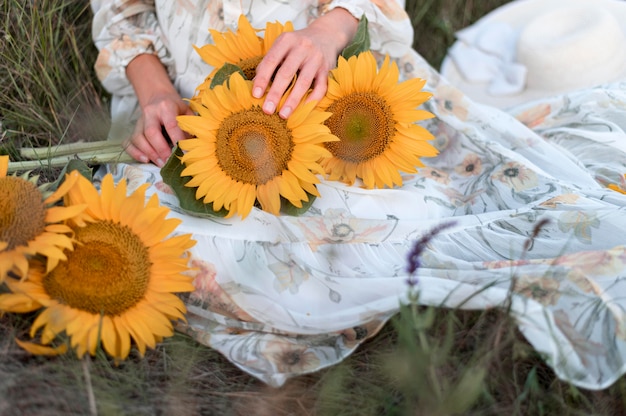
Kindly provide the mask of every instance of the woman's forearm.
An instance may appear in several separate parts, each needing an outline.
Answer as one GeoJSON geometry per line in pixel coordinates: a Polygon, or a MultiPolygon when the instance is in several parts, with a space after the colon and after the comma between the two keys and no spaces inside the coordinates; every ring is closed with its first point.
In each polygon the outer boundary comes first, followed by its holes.
{"type": "Polygon", "coordinates": [[[169,94],[177,92],[171,81],[165,68],[157,56],[150,54],[141,54],[132,60],[126,67],[126,73],[127,77],[133,86],[141,107],[145,107],[146,104],[151,101],[151,98],[157,95],[169,94]]]}

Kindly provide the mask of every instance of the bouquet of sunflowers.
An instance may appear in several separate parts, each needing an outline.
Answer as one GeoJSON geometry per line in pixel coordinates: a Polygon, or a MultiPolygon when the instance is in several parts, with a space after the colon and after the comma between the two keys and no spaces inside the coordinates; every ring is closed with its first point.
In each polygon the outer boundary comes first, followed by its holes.
{"type": "Polygon", "coordinates": [[[277,216],[280,212],[296,215],[305,212],[319,192],[316,187],[320,176],[353,185],[358,179],[366,189],[402,186],[401,172],[414,173],[424,165],[419,158],[435,156],[438,151],[429,142],[434,137],[416,122],[433,117],[431,113],[417,108],[432,95],[421,90],[426,82],[418,78],[400,82],[397,64],[386,57],[379,68],[374,55],[370,50],[365,16],[361,19],[355,40],[343,52],[329,77],[327,94],[319,103],[302,101],[286,121],[275,114],[268,115],[261,110],[265,97],[255,98],[252,94],[252,80],[256,67],[280,34],[293,29],[291,24],[268,23],[264,30],[254,29],[245,17],[240,16],[237,32],[210,31],[215,43],[196,48],[202,59],[215,68],[198,88],[196,94],[190,101],[191,109],[198,115],[178,116],[179,126],[193,137],[182,141],[162,171],[163,179],[171,185],[181,202],[181,207],[196,215],[247,216],[254,205],[277,216]]]}

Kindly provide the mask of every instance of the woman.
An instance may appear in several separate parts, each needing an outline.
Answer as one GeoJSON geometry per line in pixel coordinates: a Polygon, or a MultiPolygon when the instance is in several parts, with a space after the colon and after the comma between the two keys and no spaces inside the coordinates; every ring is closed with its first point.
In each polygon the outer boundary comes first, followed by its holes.
{"type": "Polygon", "coordinates": [[[626,302],[618,295],[626,292],[626,249],[624,245],[626,196],[606,186],[623,187],[626,158],[623,109],[626,93],[620,83],[589,89],[515,107],[506,112],[474,102],[440,76],[410,46],[412,34],[409,18],[396,1],[281,2],[277,1],[206,1],[199,5],[186,2],[94,2],[94,38],[101,51],[95,70],[112,94],[113,138],[125,138],[121,125],[133,125],[133,117],[140,119],[128,143],[128,153],[145,164],[110,166],[117,179],[126,178],[133,187],[145,182],[183,221],[181,232],[192,232],[198,242],[193,251],[196,291],[188,298],[188,323],[178,327],[199,341],[217,349],[242,369],[273,385],[280,385],[289,377],[337,363],[378,330],[408,296],[406,263],[415,241],[433,227],[452,220],[455,225],[438,234],[423,252],[418,273],[420,302],[437,306],[480,308],[501,306],[511,299],[511,310],[530,342],[545,355],[559,376],[585,388],[604,388],[626,371],[623,358],[626,354],[626,302]],[[324,95],[325,79],[337,55],[355,33],[358,17],[367,16],[372,50],[380,56],[387,54],[398,64],[401,79],[424,78],[434,97],[424,106],[438,117],[425,125],[435,137],[438,156],[422,159],[427,166],[415,174],[403,174],[401,187],[370,190],[322,179],[317,187],[321,195],[303,216],[277,216],[255,208],[246,218],[199,219],[185,214],[161,178],[159,168],[170,153],[160,125],[174,143],[185,137],[174,122],[174,116],[191,113],[180,97],[189,98],[212,70],[192,49],[211,42],[206,30],[234,28],[240,13],[250,18],[253,27],[264,27],[267,21],[293,22],[296,33],[278,40],[258,67],[254,87],[267,94],[262,110],[289,118],[288,109],[304,95],[304,86],[294,87],[282,108],[276,104],[292,76],[299,72],[313,87],[312,100],[324,95]],[[313,39],[310,55],[299,53],[305,39],[313,39]],[[328,38],[322,33],[329,22],[340,35],[328,38]],[[148,82],[166,86],[155,98],[148,82]],[[268,80],[278,67],[276,78],[267,92],[268,80]]]}
{"type": "Polygon", "coordinates": [[[280,67],[265,101],[264,109],[268,114],[278,110],[282,118],[287,118],[310,86],[315,86],[309,100],[319,100],[325,95],[328,71],[335,66],[339,53],[353,39],[360,16],[366,15],[370,20],[371,29],[377,51],[399,56],[410,48],[412,33],[410,23],[401,9],[393,11],[405,19],[397,21],[394,15],[388,17],[381,9],[368,1],[307,1],[288,4],[278,1],[263,2],[253,1],[244,7],[245,2],[231,1],[170,2],[92,1],[95,13],[93,30],[95,43],[101,51],[95,70],[105,86],[114,96],[112,139],[126,139],[125,134],[116,128],[128,128],[135,120],[128,120],[129,114],[138,119],[126,148],[127,152],[137,160],[145,163],[151,161],[161,167],[169,156],[170,148],[161,130],[162,125],[174,144],[185,137],[174,119],[178,114],[190,114],[189,108],[180,97],[190,98],[211,69],[192,48],[210,43],[209,28],[221,31],[235,28],[240,15],[245,13],[254,27],[263,27],[266,21],[292,21],[298,30],[285,35],[271,50],[259,66],[254,88],[258,97],[267,89],[271,75],[280,67]],[[275,108],[279,100],[297,71],[298,81],[282,108],[275,108]],[[138,99],[139,114],[133,114],[138,99]]]}

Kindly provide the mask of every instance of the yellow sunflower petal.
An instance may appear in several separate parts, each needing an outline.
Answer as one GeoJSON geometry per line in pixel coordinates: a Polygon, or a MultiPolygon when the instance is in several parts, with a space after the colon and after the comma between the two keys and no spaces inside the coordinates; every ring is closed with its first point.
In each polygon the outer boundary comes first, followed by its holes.
{"type": "Polygon", "coordinates": [[[155,310],[148,304],[144,303],[137,306],[134,312],[149,330],[149,332],[155,336],[155,341],[156,343],[159,337],[168,337],[173,335],[173,326],[170,320],[165,317],[160,311],[155,310]]]}
{"type": "Polygon", "coordinates": [[[391,172],[395,170],[387,168],[389,165],[384,158],[385,157],[381,157],[372,161],[371,168],[376,175],[377,179],[376,187],[381,188],[384,186],[393,187],[394,184],[391,172]]]}
{"type": "Polygon", "coordinates": [[[47,204],[52,203],[58,200],[62,197],[67,194],[67,193],[75,184],[81,175],[77,171],[73,171],[66,175],[64,180],[54,193],[49,196],[43,202],[47,204]]]}
{"type": "Polygon", "coordinates": [[[279,190],[281,195],[289,200],[293,203],[293,201],[304,201],[309,200],[304,190],[300,186],[296,177],[290,171],[285,171],[279,183],[279,190]]]}
{"type": "MultiPolygon", "coordinates": [[[[345,92],[354,90],[354,75],[350,66],[349,61],[340,56],[338,59],[338,68],[332,71],[333,78],[337,81],[337,86],[340,90],[338,93],[342,95],[346,93],[345,92]]],[[[351,57],[350,60],[356,62],[357,57],[351,57]]]]}
{"type": "Polygon", "coordinates": [[[290,32],[294,30],[292,22],[287,21],[284,26],[279,23],[272,23],[268,22],[266,25],[263,43],[264,45],[263,49],[265,53],[270,49],[276,40],[282,33],[286,32],[290,32]]]}
{"type": "Polygon", "coordinates": [[[127,197],[127,184],[126,180],[121,180],[117,185],[114,190],[109,206],[109,217],[112,221],[117,222],[120,220],[122,206],[127,197]]]}
{"type": "Polygon", "coordinates": [[[85,214],[99,218],[104,218],[104,214],[102,210],[100,197],[98,192],[91,182],[86,178],[79,175],[75,186],[67,193],[69,201],[73,204],[87,204],[87,208],[85,214]]]}
{"type": "Polygon", "coordinates": [[[244,184],[241,188],[238,197],[238,211],[241,212],[242,218],[245,218],[249,213],[253,207],[256,196],[256,187],[249,184],[244,184]]]}
{"type": "Polygon", "coordinates": [[[145,346],[142,352],[140,346],[140,351],[143,356],[145,353],[145,347],[148,347],[152,349],[156,347],[156,341],[155,334],[152,333],[146,323],[145,323],[140,319],[133,319],[131,323],[130,317],[127,315],[123,318],[125,318],[125,325],[128,330],[133,334],[133,337],[138,346],[143,345],[145,346]]]}
{"type": "Polygon", "coordinates": [[[316,187],[311,183],[303,181],[300,181],[300,186],[308,193],[315,196],[319,197],[321,195],[320,194],[316,187]]]}
{"type": "Polygon", "coordinates": [[[114,326],[118,333],[119,337],[119,351],[118,358],[125,359],[129,355],[131,344],[131,334],[126,328],[124,324],[122,319],[118,316],[112,317],[114,326]]]}
{"type": "Polygon", "coordinates": [[[34,343],[35,342],[22,341],[16,338],[15,339],[16,344],[26,351],[34,355],[55,356],[65,354],[67,351],[67,344],[61,344],[56,347],[50,347],[34,343]]]}
{"type": "Polygon", "coordinates": [[[68,226],[64,224],[48,224],[50,225],[46,225],[45,230],[50,233],[63,234],[68,234],[72,232],[72,229],[68,226]]]}
{"type": "Polygon", "coordinates": [[[104,350],[111,356],[117,359],[121,359],[121,342],[112,317],[108,316],[103,316],[101,324],[101,330],[100,334],[101,344],[104,350]]]}
{"type": "Polygon", "coordinates": [[[0,295],[0,311],[18,313],[26,313],[34,311],[40,308],[42,306],[29,296],[24,294],[19,293],[17,294],[6,294],[0,295]]]}
{"type": "Polygon", "coordinates": [[[0,178],[5,177],[7,176],[9,163],[9,156],[5,155],[0,155],[0,178]]]}
{"type": "Polygon", "coordinates": [[[87,206],[86,204],[76,204],[78,205],[62,206],[48,208],[46,218],[47,222],[53,223],[63,221],[70,218],[74,217],[84,211],[87,206]]]}
{"type": "Polygon", "coordinates": [[[358,70],[355,71],[353,75],[354,76],[353,83],[355,91],[369,91],[372,87],[372,80],[373,80],[377,70],[376,62],[372,53],[360,53],[356,58],[358,70]]]}
{"type": "Polygon", "coordinates": [[[71,343],[73,347],[84,342],[83,340],[90,328],[97,324],[97,320],[101,317],[100,316],[81,310],[64,307],[60,305],[55,305],[54,308],[58,309],[58,313],[62,313],[65,319],[65,323],[66,333],[71,336],[71,343]]]}
{"type": "Polygon", "coordinates": [[[30,337],[34,339],[35,335],[40,328],[47,325],[49,321],[58,319],[58,315],[54,314],[55,310],[52,308],[45,308],[35,319],[31,327],[30,332],[30,337]]]}
{"type": "Polygon", "coordinates": [[[260,47],[261,41],[256,32],[257,32],[251,25],[244,14],[241,14],[238,20],[237,40],[239,40],[238,44],[242,47],[241,51],[249,57],[254,56],[261,53],[260,47]]]}
{"type": "Polygon", "coordinates": [[[181,299],[170,294],[165,294],[152,292],[146,296],[146,301],[156,309],[171,319],[182,319],[184,316],[185,306],[181,299]]]}
{"type": "Polygon", "coordinates": [[[270,181],[257,187],[257,196],[262,208],[262,209],[275,215],[278,215],[280,208],[280,201],[277,184],[273,181],[270,181]]]}
{"type": "MultiPolygon", "coordinates": [[[[13,260],[13,264],[15,268],[19,271],[19,275],[23,277],[27,274],[29,266],[29,260],[24,256],[18,256],[13,260]]],[[[40,254],[42,254],[46,255],[47,254],[41,251],[40,250],[40,254]]],[[[53,249],[57,250],[56,248],[53,249]]]]}
{"type": "Polygon", "coordinates": [[[313,183],[317,183],[318,181],[317,177],[313,174],[305,167],[301,164],[297,163],[291,160],[288,165],[290,171],[301,180],[306,182],[313,183]]]}
{"type": "Polygon", "coordinates": [[[91,325],[82,338],[82,343],[78,344],[78,348],[76,349],[78,357],[81,358],[87,353],[93,356],[95,356],[97,350],[99,337],[100,333],[100,325],[91,325]]]}
{"type": "MultiPolygon", "coordinates": [[[[392,68],[389,56],[386,56],[383,63],[380,68],[377,74],[374,78],[371,86],[372,90],[383,93],[396,85],[398,81],[398,77],[399,73],[395,73],[392,68]]],[[[374,73],[376,70],[374,68],[374,73]]]]}

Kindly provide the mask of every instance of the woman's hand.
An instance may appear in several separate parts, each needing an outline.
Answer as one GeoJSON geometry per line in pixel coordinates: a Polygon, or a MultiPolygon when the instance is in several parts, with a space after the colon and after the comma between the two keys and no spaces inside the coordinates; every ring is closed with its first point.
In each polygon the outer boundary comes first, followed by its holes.
{"type": "Polygon", "coordinates": [[[171,146],[186,137],[184,132],[179,128],[176,119],[177,115],[193,114],[189,107],[182,99],[172,84],[163,66],[157,57],[153,55],[141,55],[131,61],[126,70],[127,75],[133,86],[137,95],[142,113],[135,127],[132,137],[125,142],[125,150],[133,158],[143,163],[153,162],[161,168],[171,153],[171,146]]]}
{"type": "Polygon", "coordinates": [[[271,114],[275,112],[278,104],[296,75],[296,82],[279,111],[280,117],[287,119],[312,85],[313,89],[307,101],[323,99],[327,89],[327,78],[330,70],[336,66],[338,56],[353,38],[357,30],[358,22],[346,9],[336,8],[312,22],[308,27],[297,31],[283,33],[277,39],[257,68],[253,86],[253,95],[257,98],[262,97],[267,87],[271,84],[263,106],[264,113],[271,114]]]}

